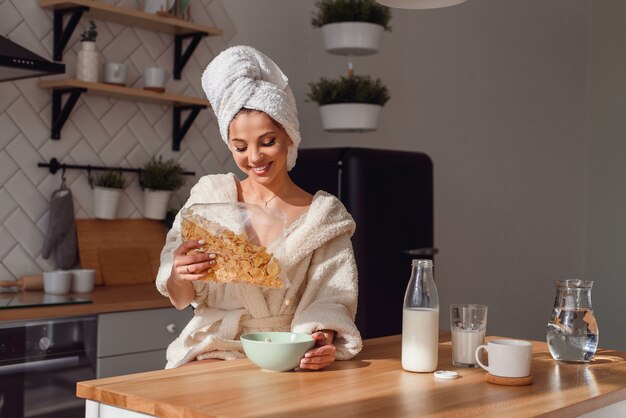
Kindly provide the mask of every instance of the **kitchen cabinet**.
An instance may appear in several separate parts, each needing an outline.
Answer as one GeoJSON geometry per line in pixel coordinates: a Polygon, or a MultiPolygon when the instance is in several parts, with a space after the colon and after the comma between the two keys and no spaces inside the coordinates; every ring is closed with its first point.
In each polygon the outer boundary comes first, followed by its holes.
{"type": "Polygon", "coordinates": [[[166,362],[165,352],[167,347],[176,337],[193,316],[193,312],[191,308],[179,311],[174,308],[165,308],[109,313],[98,315],[97,364],[97,374],[98,378],[163,369],[166,362]]]}

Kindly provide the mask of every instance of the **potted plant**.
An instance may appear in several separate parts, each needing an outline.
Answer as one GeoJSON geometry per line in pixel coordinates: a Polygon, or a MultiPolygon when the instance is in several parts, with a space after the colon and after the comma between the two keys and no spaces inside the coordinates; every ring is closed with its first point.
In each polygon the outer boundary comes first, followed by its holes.
{"type": "Polygon", "coordinates": [[[389,22],[391,18],[390,9],[377,3],[373,0],[319,0],[316,4],[316,9],[311,22],[313,26],[322,28],[323,36],[326,50],[331,53],[343,55],[365,55],[372,54],[378,51],[383,31],[390,31],[389,22]]]}
{"type": "Polygon", "coordinates": [[[121,192],[127,185],[126,179],[120,171],[106,171],[102,174],[95,177],[94,184],[94,217],[102,219],[115,219],[116,212],[119,199],[121,192]]]}
{"type": "Polygon", "coordinates": [[[77,55],[77,60],[76,79],[89,82],[98,82],[99,62],[98,52],[96,49],[95,43],[98,33],[94,21],[90,20],[88,28],[81,34],[81,48],[77,55]]]}
{"type": "Polygon", "coordinates": [[[179,163],[172,159],[164,161],[160,155],[159,158],[152,157],[144,166],[141,173],[141,183],[144,188],[144,217],[151,219],[162,220],[166,218],[169,201],[172,191],[179,189],[185,182],[183,170],[179,163]]]}
{"type": "Polygon", "coordinates": [[[368,76],[349,76],[334,80],[322,78],[317,82],[309,84],[311,90],[308,95],[308,99],[319,104],[323,126],[325,130],[339,132],[362,132],[376,130],[380,111],[389,99],[388,89],[382,84],[380,79],[373,80],[368,76]]]}

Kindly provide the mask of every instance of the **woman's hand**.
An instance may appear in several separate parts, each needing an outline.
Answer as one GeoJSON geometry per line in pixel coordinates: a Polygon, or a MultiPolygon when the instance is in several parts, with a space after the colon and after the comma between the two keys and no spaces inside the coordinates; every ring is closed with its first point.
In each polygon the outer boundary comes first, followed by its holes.
{"type": "Polygon", "coordinates": [[[314,370],[319,370],[324,368],[331,364],[335,361],[336,348],[333,344],[335,334],[334,331],[319,331],[312,334],[312,338],[316,341],[316,348],[313,349],[307,352],[303,358],[301,359],[299,367],[303,369],[314,370]]]}
{"type": "Polygon", "coordinates": [[[204,240],[194,241],[184,241],[174,252],[174,259],[171,277],[178,281],[194,281],[204,277],[215,263],[215,254],[201,253],[190,255],[186,255],[190,251],[199,248],[204,244],[204,240]]]}
{"type": "Polygon", "coordinates": [[[195,296],[195,291],[192,282],[201,278],[210,270],[212,265],[215,264],[215,255],[203,253],[187,255],[189,251],[200,247],[205,243],[201,240],[197,241],[187,241],[182,243],[174,252],[174,259],[171,273],[166,285],[170,300],[175,308],[180,310],[185,309],[193,300],[195,296]]]}

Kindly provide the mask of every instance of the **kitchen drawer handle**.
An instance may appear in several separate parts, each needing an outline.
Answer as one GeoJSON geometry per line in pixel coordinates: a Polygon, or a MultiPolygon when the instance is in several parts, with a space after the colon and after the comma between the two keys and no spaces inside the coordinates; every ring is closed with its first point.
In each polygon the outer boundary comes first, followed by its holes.
{"type": "Polygon", "coordinates": [[[176,332],[176,325],[174,323],[170,323],[170,324],[166,326],[166,328],[169,333],[173,333],[176,332]]]}

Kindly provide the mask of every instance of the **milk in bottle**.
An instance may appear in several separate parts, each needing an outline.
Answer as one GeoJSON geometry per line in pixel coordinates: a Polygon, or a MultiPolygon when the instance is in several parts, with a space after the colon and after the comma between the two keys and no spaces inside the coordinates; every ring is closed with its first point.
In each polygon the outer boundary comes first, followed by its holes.
{"type": "Polygon", "coordinates": [[[432,260],[413,260],[411,277],[405,295],[403,313],[402,344],[402,366],[405,370],[413,372],[431,372],[436,370],[438,361],[438,343],[439,313],[438,294],[434,281],[432,260]]]}

